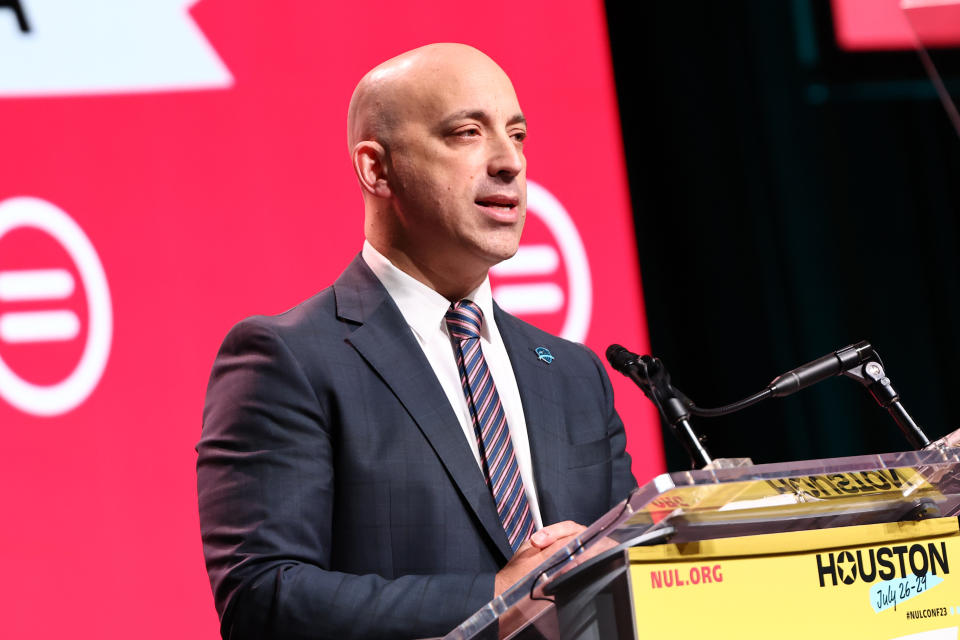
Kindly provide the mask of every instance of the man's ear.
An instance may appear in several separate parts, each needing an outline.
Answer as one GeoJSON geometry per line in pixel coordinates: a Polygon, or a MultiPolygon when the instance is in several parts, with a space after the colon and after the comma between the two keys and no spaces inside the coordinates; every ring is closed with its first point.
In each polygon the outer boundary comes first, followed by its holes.
{"type": "Polygon", "coordinates": [[[363,190],[377,197],[386,198],[391,197],[391,191],[387,178],[386,151],[382,145],[375,141],[366,140],[358,143],[353,147],[352,158],[354,169],[363,190]]]}

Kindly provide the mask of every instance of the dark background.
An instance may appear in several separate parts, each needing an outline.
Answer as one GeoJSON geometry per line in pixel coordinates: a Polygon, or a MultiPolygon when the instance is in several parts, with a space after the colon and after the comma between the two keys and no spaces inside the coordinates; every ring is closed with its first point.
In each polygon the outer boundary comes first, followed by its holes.
{"type": "MultiPolygon", "coordinates": [[[[915,52],[843,53],[835,43],[828,0],[747,1],[606,3],[653,354],[664,360],[676,385],[701,406],[725,405],[762,389],[775,375],[859,340],[869,340],[877,349],[902,402],[933,440],[960,426],[960,412],[953,400],[960,385],[960,302],[957,298],[960,282],[960,141],[915,52]]],[[[835,377],[786,399],[770,400],[729,417],[693,421],[714,457],[749,456],[759,463],[888,452],[911,448],[884,410],[853,380],[835,377]]],[[[960,51],[932,51],[953,96],[960,95],[960,51]]],[[[688,457],[671,435],[664,433],[669,470],[689,469],[688,457]]]]}

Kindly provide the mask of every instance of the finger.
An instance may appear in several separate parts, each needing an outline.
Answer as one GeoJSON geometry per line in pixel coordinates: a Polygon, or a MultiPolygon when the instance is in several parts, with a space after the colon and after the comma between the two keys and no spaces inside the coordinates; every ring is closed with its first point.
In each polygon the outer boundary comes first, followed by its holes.
{"type": "Polygon", "coordinates": [[[572,534],[568,536],[559,537],[550,545],[540,550],[540,553],[544,555],[552,555],[576,539],[576,534],[572,534]]]}
{"type": "Polygon", "coordinates": [[[584,526],[572,521],[564,521],[543,528],[532,535],[530,539],[532,546],[539,549],[544,549],[553,545],[559,540],[566,539],[578,534],[585,530],[584,526]]]}

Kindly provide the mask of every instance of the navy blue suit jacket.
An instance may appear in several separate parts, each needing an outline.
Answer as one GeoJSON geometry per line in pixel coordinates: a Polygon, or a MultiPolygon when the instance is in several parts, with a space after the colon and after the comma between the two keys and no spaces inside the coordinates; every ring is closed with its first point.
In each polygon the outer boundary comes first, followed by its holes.
{"type": "MultiPolygon", "coordinates": [[[[223,342],[211,374],[198,453],[198,492],[204,552],[224,638],[380,638],[442,635],[493,598],[494,576],[512,554],[493,500],[449,402],[409,327],[382,285],[358,255],[333,286],[277,317],[251,317],[235,326],[223,342]]],[[[554,337],[496,308],[495,316],[514,369],[526,419],[541,513],[545,524],[568,519],[588,525],[627,495],[634,486],[622,423],[614,409],[610,383],[597,357],[585,347],[554,337]],[[551,365],[537,359],[534,348],[547,347],[555,358],[551,365]]]]}

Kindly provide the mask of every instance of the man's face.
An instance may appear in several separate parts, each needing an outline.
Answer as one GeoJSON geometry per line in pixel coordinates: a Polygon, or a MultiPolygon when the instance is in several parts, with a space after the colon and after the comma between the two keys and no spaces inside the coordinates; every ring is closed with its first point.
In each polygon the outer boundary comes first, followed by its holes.
{"type": "Polygon", "coordinates": [[[506,75],[490,61],[429,70],[422,82],[411,84],[389,144],[388,162],[394,174],[391,183],[395,212],[399,218],[404,237],[398,238],[409,258],[433,268],[472,271],[484,270],[516,253],[526,213],[525,159],[522,151],[527,129],[514,91],[506,75]]]}

